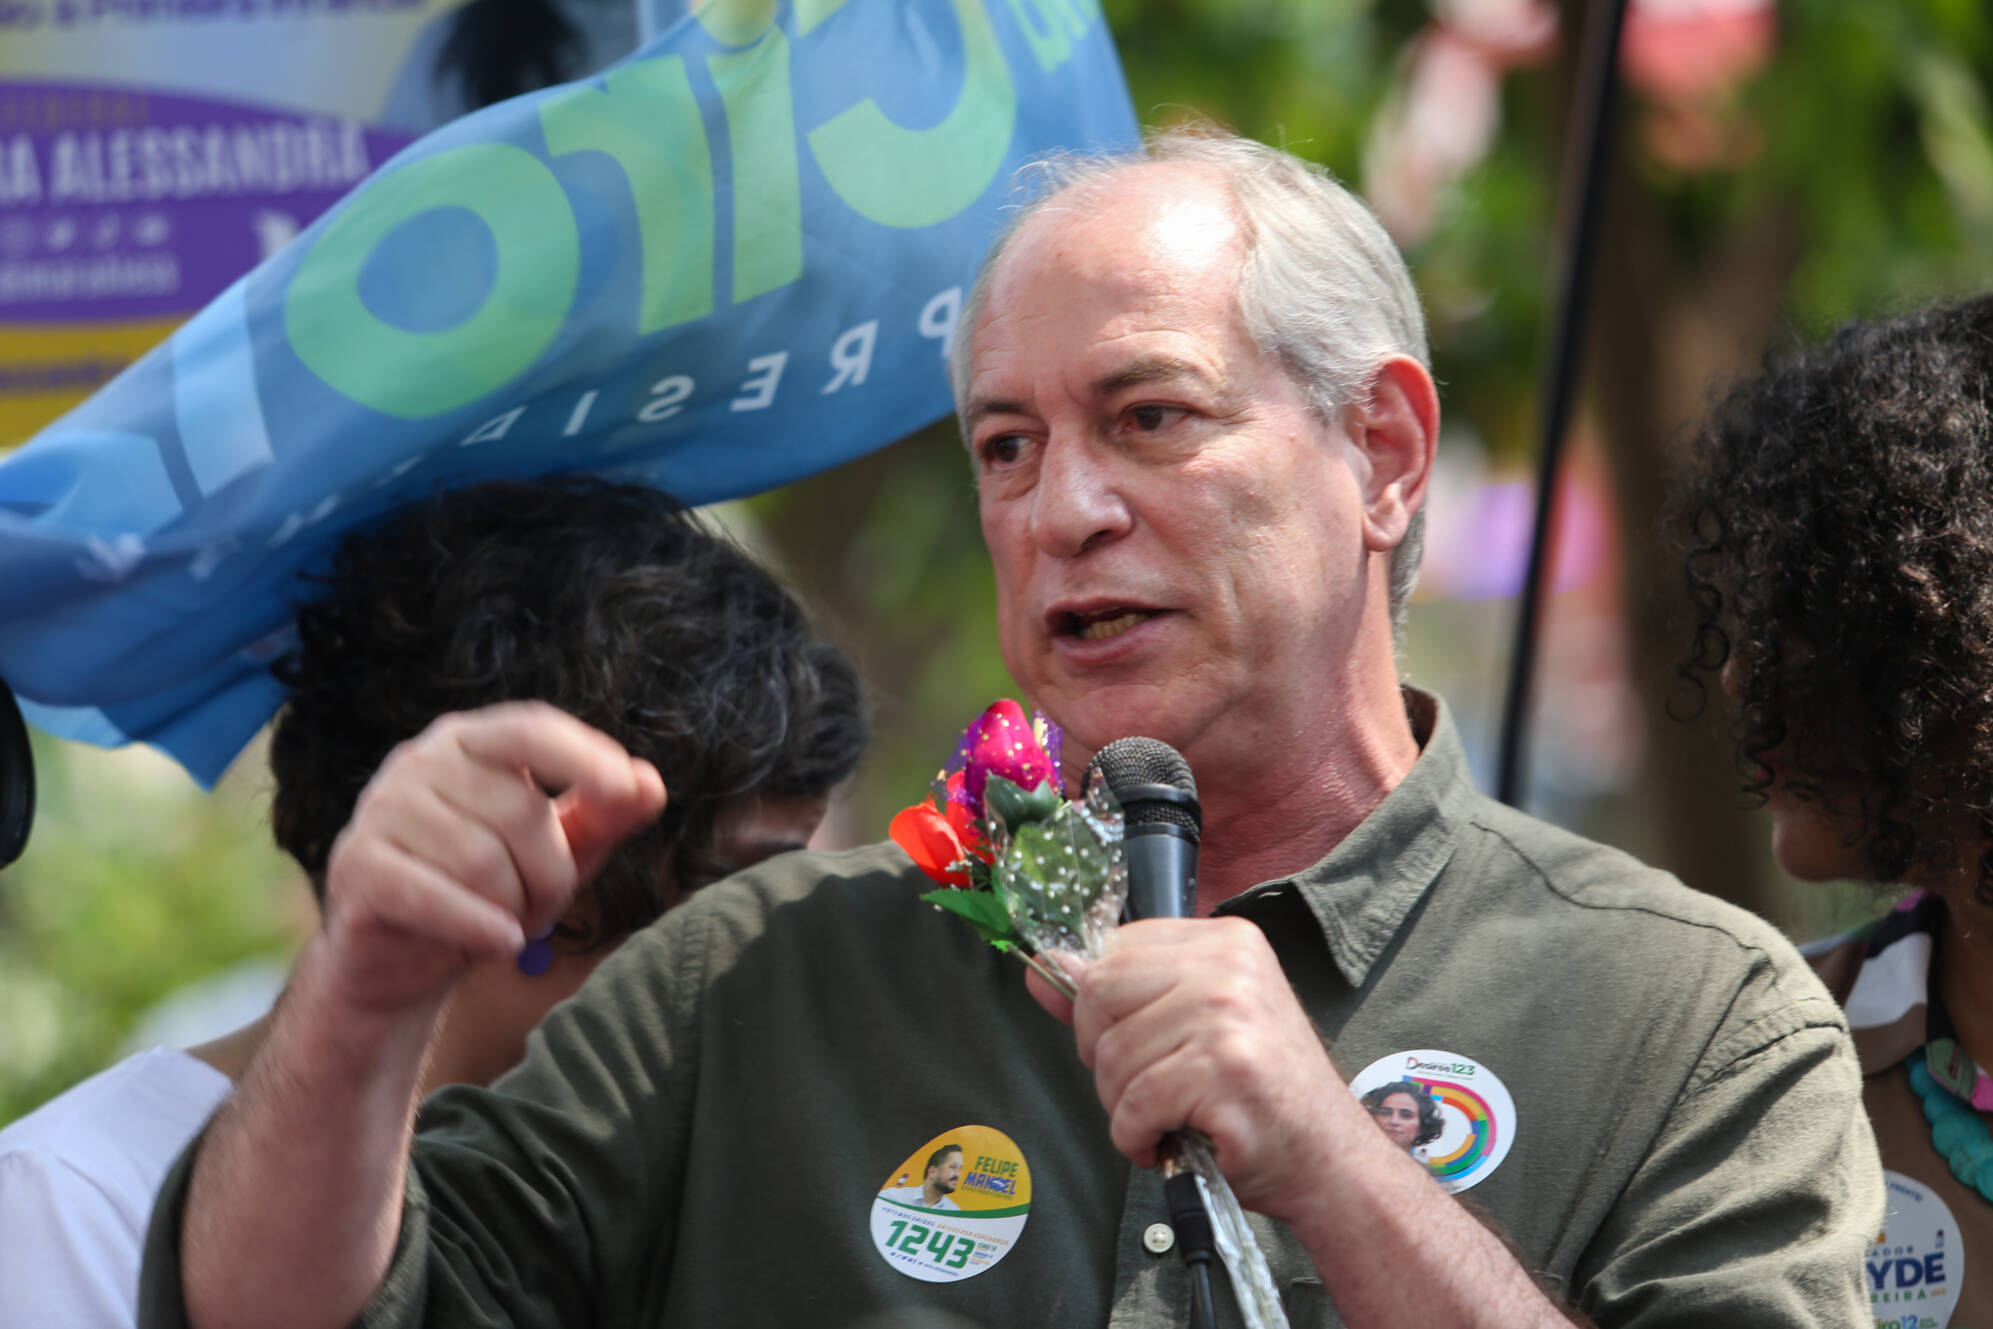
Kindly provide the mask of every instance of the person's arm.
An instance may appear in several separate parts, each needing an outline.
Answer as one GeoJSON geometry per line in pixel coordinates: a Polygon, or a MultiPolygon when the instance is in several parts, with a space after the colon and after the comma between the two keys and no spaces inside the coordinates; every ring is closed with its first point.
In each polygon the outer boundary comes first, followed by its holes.
{"type": "Polygon", "coordinates": [[[214,1328],[267,1323],[345,1325],[363,1308],[385,1273],[398,1235],[408,1142],[423,1064],[443,995],[422,1007],[392,1012],[356,1010],[329,991],[327,943],[321,935],[308,946],[273,1022],[266,1047],[206,1134],[192,1178],[182,1236],[184,1291],[191,1324],[214,1328]]]}
{"type": "Polygon", "coordinates": [[[345,1326],[366,1306],[387,1271],[400,1229],[407,1149],[424,1057],[449,988],[477,960],[515,954],[528,934],[552,922],[613,846],[660,811],[664,792],[653,767],[632,759],[610,739],[549,706],[518,702],[443,720],[394,752],[361,797],[330,858],[325,925],[304,954],[260,1054],[199,1147],[186,1203],[181,1249],[182,1289],[190,1322],[205,1329],[255,1325],[345,1326]]]}
{"type": "Polygon", "coordinates": [[[1863,1257],[1883,1222],[1884,1193],[1880,1162],[1865,1110],[1856,1055],[1832,1002],[1822,993],[1754,1004],[1746,993],[1670,1113],[1666,1124],[1573,1271],[1581,1305],[1602,1324],[1640,1329],[1686,1329],[1701,1325],[1832,1326],[1870,1323],[1872,1313],[1863,1280],[1863,1257]]]}
{"type": "Polygon", "coordinates": [[[1149,920],[1120,928],[1115,949],[1080,974],[1078,1000],[1070,1008],[1033,974],[1032,991],[1054,1014],[1072,1018],[1082,1060],[1092,1069],[1116,1147],[1138,1165],[1150,1166],[1163,1133],[1188,1125],[1211,1136],[1220,1167],[1244,1206],[1285,1222],[1310,1255],[1330,1297],[1350,1329],[1416,1323],[1461,1326],[1569,1326],[1577,1317],[1551,1300],[1506,1246],[1379,1130],[1341,1080],[1259,928],[1240,919],[1149,920]]]}

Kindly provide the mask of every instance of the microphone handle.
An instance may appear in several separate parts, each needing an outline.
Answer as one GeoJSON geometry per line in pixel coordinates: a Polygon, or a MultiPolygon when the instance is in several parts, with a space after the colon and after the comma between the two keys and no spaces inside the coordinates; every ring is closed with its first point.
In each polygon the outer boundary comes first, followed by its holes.
{"type": "Polygon", "coordinates": [[[1156,917],[1179,918],[1195,916],[1198,843],[1180,834],[1172,825],[1137,827],[1124,840],[1129,886],[1125,913],[1130,921],[1156,917]]]}
{"type": "MultiPolygon", "coordinates": [[[[1123,842],[1129,881],[1124,914],[1129,921],[1158,917],[1194,917],[1199,842],[1183,829],[1168,823],[1149,823],[1130,827],[1123,842]]],[[[1170,1222],[1192,1280],[1191,1329],[1216,1329],[1210,1275],[1215,1247],[1213,1228],[1194,1175],[1177,1163],[1184,1133],[1171,1131],[1162,1141],[1170,1222]]]]}

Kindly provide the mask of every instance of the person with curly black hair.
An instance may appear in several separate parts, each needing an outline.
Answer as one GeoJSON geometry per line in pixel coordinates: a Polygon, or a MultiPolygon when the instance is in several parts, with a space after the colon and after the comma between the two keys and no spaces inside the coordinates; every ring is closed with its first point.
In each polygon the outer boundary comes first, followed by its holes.
{"type": "MultiPolygon", "coordinates": [[[[458,714],[554,708],[598,728],[662,776],[671,797],[659,816],[615,851],[546,935],[519,954],[474,965],[450,998],[425,1063],[423,1092],[451,1083],[488,1083],[521,1057],[528,1032],[620,943],[705,884],[782,851],[802,848],[824,816],[830,791],[856,767],[868,727],[856,673],[773,577],[665,495],[647,488],[571,478],[483,485],[437,496],[347,539],[298,618],[298,646],[275,666],[289,693],[270,744],[275,840],[300,863],[322,905],[329,859],[376,771],[397,748],[458,733],[458,714]]],[[[187,1053],[155,1048],[96,1076],[0,1134],[0,1285],[10,1289],[0,1324],[132,1323],[150,1197],[176,1154],[243,1073],[265,1038],[268,1017],[187,1053]]],[[[503,854],[500,845],[457,840],[444,853],[503,854]]]]}
{"type": "Polygon", "coordinates": [[[1380,1085],[1363,1094],[1360,1101],[1389,1139],[1415,1157],[1420,1157],[1419,1148],[1438,1138],[1444,1128],[1443,1119],[1431,1094],[1415,1081],[1399,1080],[1380,1085]]]}
{"type": "MultiPolygon", "coordinates": [[[[1692,652],[1680,671],[1703,699],[1714,677],[1737,703],[1736,752],[1746,791],[1770,808],[1775,858],[1801,880],[1852,879],[1915,890],[1877,923],[1809,949],[1816,968],[1846,1009],[1865,1073],[1864,1101],[1876,1130],[1898,1215],[1915,1207],[1964,1240],[1964,1257],[1916,1270],[1917,1288],[1944,1295],[1959,1323],[1993,1321],[1993,1149],[1984,1114],[1993,1107],[1993,943],[1993,453],[1993,297],[1847,326],[1818,348],[1771,359],[1763,373],[1731,387],[1700,434],[1696,470],[1678,498],[1695,620],[1692,652]]],[[[1879,1312],[1909,1268],[1899,1251],[1868,1269],[1879,1312]]]]}

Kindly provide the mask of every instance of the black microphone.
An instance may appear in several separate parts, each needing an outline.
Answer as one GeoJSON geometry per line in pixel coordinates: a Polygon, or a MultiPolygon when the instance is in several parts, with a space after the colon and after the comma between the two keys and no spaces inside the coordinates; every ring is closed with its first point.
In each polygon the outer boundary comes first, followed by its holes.
{"type": "Polygon", "coordinates": [[[1089,765],[1083,786],[1098,769],[1123,809],[1125,821],[1125,849],[1129,882],[1125,916],[1130,921],[1154,917],[1191,917],[1195,915],[1197,864],[1201,832],[1201,811],[1194,777],[1186,760],[1172,746],[1150,737],[1127,737],[1102,747],[1089,765]]]}
{"type": "MultiPolygon", "coordinates": [[[[1097,769],[1123,809],[1128,888],[1124,917],[1128,922],[1153,917],[1183,918],[1195,916],[1197,863],[1202,820],[1194,777],[1186,759],[1169,744],[1147,737],[1127,737],[1104,746],[1088,766],[1083,789],[1097,769]]],[[[1194,1174],[1180,1168],[1173,1157],[1165,1163],[1165,1193],[1177,1247],[1189,1271],[1192,1288],[1191,1329],[1209,1329],[1216,1324],[1209,1270],[1216,1253],[1214,1231],[1194,1174]]]]}

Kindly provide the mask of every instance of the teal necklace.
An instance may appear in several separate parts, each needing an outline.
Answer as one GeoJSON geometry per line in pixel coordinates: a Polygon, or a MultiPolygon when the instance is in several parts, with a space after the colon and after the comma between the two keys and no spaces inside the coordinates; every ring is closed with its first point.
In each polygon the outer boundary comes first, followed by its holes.
{"type": "Polygon", "coordinates": [[[1914,1055],[1909,1064],[1910,1082],[1922,1100],[1924,1114],[1931,1125],[1933,1145],[1946,1160],[1954,1176],[1964,1184],[1975,1187],[1983,1197],[1993,1202],[1993,1132],[1972,1105],[1935,1080],[1924,1055],[1914,1055]]]}

